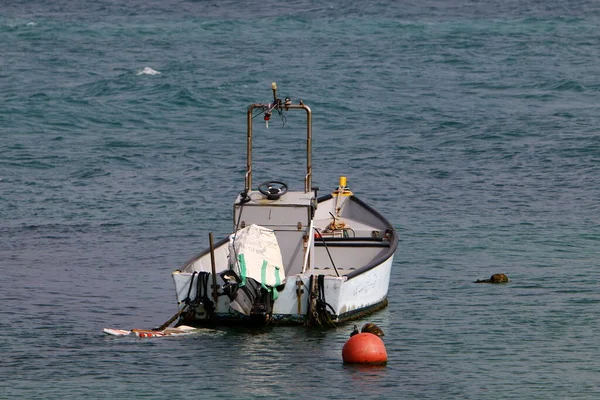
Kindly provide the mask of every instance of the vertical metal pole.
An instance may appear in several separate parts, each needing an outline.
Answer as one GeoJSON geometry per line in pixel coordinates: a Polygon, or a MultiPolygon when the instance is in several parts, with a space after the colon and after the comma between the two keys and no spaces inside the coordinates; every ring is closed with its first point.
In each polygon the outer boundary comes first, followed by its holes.
{"type": "Polygon", "coordinates": [[[247,191],[251,190],[252,180],[252,116],[253,110],[256,105],[252,105],[248,107],[247,116],[247,170],[245,180],[245,190],[247,191]]]}
{"type": "Polygon", "coordinates": [[[306,141],[307,153],[307,171],[305,179],[305,193],[312,192],[312,114],[311,110],[307,105],[301,104],[302,108],[304,108],[307,114],[307,137],[306,141]]]}
{"type": "Polygon", "coordinates": [[[209,234],[209,241],[211,261],[211,267],[213,287],[213,298],[215,305],[215,309],[216,309],[218,298],[217,283],[216,276],[216,272],[215,257],[214,250],[213,235],[211,231],[209,234]]]}

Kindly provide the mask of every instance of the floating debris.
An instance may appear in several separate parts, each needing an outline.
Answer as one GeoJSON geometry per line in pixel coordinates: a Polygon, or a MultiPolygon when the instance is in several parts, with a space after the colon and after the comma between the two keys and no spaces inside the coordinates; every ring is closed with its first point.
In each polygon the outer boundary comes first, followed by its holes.
{"type": "Polygon", "coordinates": [[[134,335],[138,337],[152,337],[175,336],[188,335],[198,331],[198,329],[190,326],[181,325],[174,328],[168,328],[161,330],[137,329],[126,330],[106,328],[102,331],[106,334],[114,336],[123,336],[134,335]]]}

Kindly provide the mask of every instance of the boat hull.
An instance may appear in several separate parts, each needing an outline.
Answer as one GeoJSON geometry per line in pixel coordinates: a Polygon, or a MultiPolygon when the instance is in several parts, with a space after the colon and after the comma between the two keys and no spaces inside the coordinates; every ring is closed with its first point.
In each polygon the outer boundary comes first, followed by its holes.
{"type": "MultiPolygon", "coordinates": [[[[395,230],[383,217],[357,198],[352,198],[352,204],[346,207],[354,212],[345,216],[346,224],[355,228],[354,237],[332,237],[324,238],[316,234],[308,239],[304,246],[307,252],[304,256],[300,254],[296,259],[304,259],[306,268],[296,273],[286,273],[285,283],[277,288],[276,300],[267,305],[264,313],[257,312],[250,316],[240,312],[235,299],[235,295],[244,296],[237,299],[246,305],[242,308],[249,309],[253,300],[259,296],[260,285],[253,285],[254,293],[248,293],[249,287],[238,293],[228,293],[229,280],[224,278],[231,265],[229,258],[231,236],[223,239],[191,260],[180,270],[174,271],[173,276],[179,308],[187,307],[187,312],[183,313],[181,323],[188,325],[246,324],[251,323],[281,325],[301,324],[312,325],[332,325],[358,318],[387,306],[387,297],[394,256],[398,243],[395,230]],[[216,282],[216,289],[213,285],[213,274],[216,282]]],[[[327,196],[319,199],[319,207],[322,211],[315,213],[313,223],[323,226],[327,220],[327,213],[335,199],[327,196]]]]}
{"type": "MultiPolygon", "coordinates": [[[[336,324],[348,321],[362,317],[387,306],[387,298],[393,255],[382,263],[350,279],[345,275],[339,277],[330,275],[323,275],[323,285],[324,301],[328,304],[327,309],[329,313],[328,322],[336,324]]],[[[231,307],[231,299],[224,295],[219,296],[215,306],[214,313],[210,314],[201,303],[189,315],[182,317],[182,323],[195,325],[236,324],[253,322],[258,324],[275,325],[284,325],[309,324],[310,318],[309,311],[310,307],[311,277],[320,275],[305,275],[290,276],[283,289],[279,292],[277,300],[273,302],[272,312],[262,318],[247,316],[237,311],[231,307]]],[[[195,285],[192,281],[192,273],[175,272],[173,277],[180,307],[184,307],[189,293],[189,298],[195,298],[198,293],[195,285]]],[[[217,287],[223,287],[224,283],[223,279],[217,275],[217,287]]],[[[209,291],[213,288],[209,285],[209,291]]]]}

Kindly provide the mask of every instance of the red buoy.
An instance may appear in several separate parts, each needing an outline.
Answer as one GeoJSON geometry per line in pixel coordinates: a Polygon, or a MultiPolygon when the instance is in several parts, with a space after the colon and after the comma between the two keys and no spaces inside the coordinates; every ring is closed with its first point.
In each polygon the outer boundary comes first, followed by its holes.
{"type": "Polygon", "coordinates": [[[344,363],[363,364],[383,364],[387,363],[387,354],[384,343],[378,336],[371,333],[359,333],[350,337],[343,347],[342,351],[342,355],[344,363]]]}

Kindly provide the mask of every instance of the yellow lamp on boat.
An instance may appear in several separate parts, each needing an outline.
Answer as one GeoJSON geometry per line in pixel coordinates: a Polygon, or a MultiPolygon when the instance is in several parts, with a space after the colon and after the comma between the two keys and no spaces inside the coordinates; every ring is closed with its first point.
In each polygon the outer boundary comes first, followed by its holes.
{"type": "Polygon", "coordinates": [[[350,196],[353,194],[347,187],[347,180],[346,176],[340,176],[339,181],[339,186],[332,194],[332,195],[337,196],[350,196]]]}

